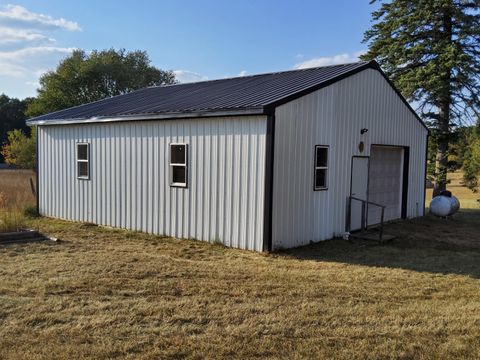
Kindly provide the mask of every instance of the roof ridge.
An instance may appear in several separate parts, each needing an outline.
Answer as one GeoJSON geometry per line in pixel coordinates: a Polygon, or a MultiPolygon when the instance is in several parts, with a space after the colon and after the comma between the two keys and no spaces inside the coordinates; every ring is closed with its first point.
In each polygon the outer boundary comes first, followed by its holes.
{"type": "Polygon", "coordinates": [[[132,117],[137,114],[166,114],[172,112],[182,112],[187,115],[197,111],[204,116],[229,109],[233,111],[263,108],[264,113],[271,112],[273,108],[293,99],[299,97],[369,68],[381,70],[375,61],[360,61],[350,63],[266,73],[226,79],[221,79],[166,86],[156,86],[139,89],[126,94],[122,94],[31,118],[26,121],[30,125],[41,124],[61,120],[67,123],[71,120],[94,122],[98,119],[117,119],[124,116],[132,117]]]}
{"type": "Polygon", "coordinates": [[[186,85],[212,82],[230,80],[237,79],[241,79],[271,75],[281,74],[288,73],[305,71],[312,70],[322,69],[334,67],[340,67],[353,64],[364,65],[374,61],[353,61],[351,62],[347,62],[345,63],[328,65],[311,67],[298,69],[282,70],[264,73],[255,74],[240,76],[235,76],[215,79],[195,81],[189,82],[170,84],[160,85],[154,85],[145,88],[160,88],[177,86],[182,85],[186,85]]]}

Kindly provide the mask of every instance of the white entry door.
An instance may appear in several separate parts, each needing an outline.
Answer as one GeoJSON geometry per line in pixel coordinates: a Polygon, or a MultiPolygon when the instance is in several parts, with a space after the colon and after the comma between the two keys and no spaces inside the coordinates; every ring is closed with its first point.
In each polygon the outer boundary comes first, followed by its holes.
{"type": "MultiPolygon", "coordinates": [[[[351,181],[351,196],[357,198],[364,200],[368,200],[368,187],[369,165],[369,157],[362,157],[354,156],[352,158],[351,181]]],[[[362,217],[362,204],[360,201],[352,200],[351,207],[351,215],[350,230],[353,231],[361,229],[362,217]]]]}
{"type": "MultiPolygon", "coordinates": [[[[386,146],[372,146],[370,155],[369,188],[369,200],[376,203],[386,206],[383,220],[387,221],[401,218],[402,200],[404,149],[400,147],[386,146]]],[[[381,218],[381,212],[380,208],[371,206],[368,212],[368,224],[375,224],[379,223],[381,218]]]]}

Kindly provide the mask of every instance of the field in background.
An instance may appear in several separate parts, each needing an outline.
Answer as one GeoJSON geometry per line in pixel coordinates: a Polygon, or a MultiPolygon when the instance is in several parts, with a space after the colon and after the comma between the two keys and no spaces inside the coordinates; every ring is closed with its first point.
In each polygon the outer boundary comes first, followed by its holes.
{"type": "MultiPolygon", "coordinates": [[[[460,170],[456,172],[448,174],[448,179],[451,182],[447,185],[447,189],[455,196],[459,199],[461,204],[461,208],[466,209],[480,209],[480,193],[473,193],[472,191],[461,184],[463,174],[460,170]]],[[[426,206],[428,206],[432,198],[433,189],[427,189],[426,202],[426,206]]]]}
{"type": "Polygon", "coordinates": [[[31,177],[35,183],[35,172],[27,170],[22,170],[0,169],[0,233],[13,232],[25,227],[26,221],[24,214],[24,210],[28,207],[35,206],[36,202],[35,197],[32,192],[30,182],[31,177]]]}
{"type": "Polygon", "coordinates": [[[0,169],[0,192],[4,199],[1,207],[8,210],[14,210],[23,211],[24,207],[35,205],[36,201],[34,196],[32,193],[30,183],[30,178],[32,178],[35,185],[35,172],[28,170],[22,170],[0,169]]]}

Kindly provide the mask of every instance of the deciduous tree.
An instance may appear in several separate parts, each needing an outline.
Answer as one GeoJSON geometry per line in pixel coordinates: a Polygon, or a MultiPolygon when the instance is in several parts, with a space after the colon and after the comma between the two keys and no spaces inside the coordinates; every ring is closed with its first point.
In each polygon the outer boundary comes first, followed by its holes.
{"type": "MultiPolygon", "coordinates": [[[[29,133],[29,128],[26,126],[25,121],[26,117],[25,112],[28,102],[32,100],[27,98],[28,99],[20,100],[15,98],[11,98],[4,94],[0,94],[0,147],[7,139],[7,132],[14,129],[18,129],[22,130],[26,133],[29,133]]],[[[3,158],[0,152],[0,163],[3,162],[3,158]]]]}
{"type": "Polygon", "coordinates": [[[95,50],[88,54],[82,50],[73,51],[72,55],[61,61],[56,70],[48,72],[41,76],[38,97],[28,106],[27,115],[32,116],[39,115],[125,93],[144,87],[158,85],[175,83],[175,77],[172,71],[164,71],[152,66],[146,51],[136,51],[128,52],[124,50],[117,50],[111,49],[100,51],[95,50]]]}
{"type": "Polygon", "coordinates": [[[15,129],[7,133],[7,141],[3,146],[1,152],[5,159],[6,163],[12,165],[27,169],[35,170],[36,166],[36,131],[31,131],[32,135],[29,137],[21,130],[15,129]]]}

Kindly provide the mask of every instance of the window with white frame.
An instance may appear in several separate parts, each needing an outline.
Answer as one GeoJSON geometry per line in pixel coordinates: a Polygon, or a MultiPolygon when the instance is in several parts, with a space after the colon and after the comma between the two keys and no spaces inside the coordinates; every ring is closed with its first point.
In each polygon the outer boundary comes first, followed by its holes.
{"type": "Polygon", "coordinates": [[[90,177],[90,166],[89,162],[90,154],[90,148],[89,143],[77,143],[77,177],[80,179],[87,179],[87,181],[90,177]]]}
{"type": "Polygon", "coordinates": [[[174,187],[187,187],[188,169],[188,145],[183,143],[171,143],[170,146],[170,185],[174,187]]]}
{"type": "Polygon", "coordinates": [[[317,145],[315,148],[315,158],[314,181],[314,190],[326,190],[328,186],[327,177],[328,179],[328,146],[321,145],[317,145]]]}

